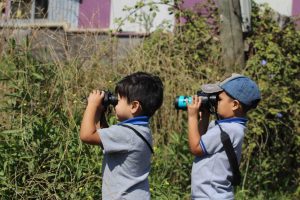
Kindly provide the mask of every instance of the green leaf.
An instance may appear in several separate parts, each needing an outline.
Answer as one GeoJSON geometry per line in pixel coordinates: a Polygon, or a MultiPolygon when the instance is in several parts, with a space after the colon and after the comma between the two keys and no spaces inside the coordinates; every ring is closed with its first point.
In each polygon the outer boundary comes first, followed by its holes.
{"type": "Polygon", "coordinates": [[[13,130],[5,130],[0,132],[0,134],[6,134],[4,135],[11,134],[18,134],[24,131],[23,129],[17,129],[13,130]]]}
{"type": "Polygon", "coordinates": [[[36,73],[32,73],[33,77],[35,77],[35,79],[40,80],[45,80],[45,77],[44,79],[43,75],[36,73]]]}

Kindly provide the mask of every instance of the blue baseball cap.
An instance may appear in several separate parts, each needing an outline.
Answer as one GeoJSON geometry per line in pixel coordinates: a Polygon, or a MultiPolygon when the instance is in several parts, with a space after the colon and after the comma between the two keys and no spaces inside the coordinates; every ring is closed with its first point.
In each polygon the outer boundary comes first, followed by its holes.
{"type": "Polygon", "coordinates": [[[220,82],[213,84],[206,84],[201,87],[202,91],[209,94],[212,93],[217,93],[223,91],[225,91],[228,95],[237,100],[248,107],[253,108],[255,108],[258,104],[261,98],[261,96],[259,88],[255,82],[248,77],[245,76],[240,74],[236,74],[234,73],[228,78],[221,82],[220,82]]]}

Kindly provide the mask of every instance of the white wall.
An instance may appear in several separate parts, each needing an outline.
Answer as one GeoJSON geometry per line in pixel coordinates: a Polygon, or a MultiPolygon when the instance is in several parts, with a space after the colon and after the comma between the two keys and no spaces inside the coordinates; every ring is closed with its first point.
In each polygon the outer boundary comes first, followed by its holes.
{"type": "Polygon", "coordinates": [[[270,7],[274,10],[283,15],[290,16],[292,15],[292,0],[253,0],[257,3],[260,4],[265,3],[269,4],[270,7]]]}
{"type": "MultiPolygon", "coordinates": [[[[112,0],[111,3],[111,8],[110,25],[110,29],[115,30],[118,28],[118,24],[114,22],[116,18],[120,18],[124,19],[129,15],[129,11],[123,11],[124,6],[131,7],[135,5],[138,0],[112,0]]],[[[151,32],[155,30],[161,25],[163,21],[168,21],[168,22],[171,26],[168,30],[172,31],[174,26],[175,20],[174,15],[169,15],[168,8],[168,6],[164,5],[158,5],[159,6],[159,10],[160,11],[156,12],[156,15],[153,19],[151,27],[149,30],[151,32]]],[[[122,31],[127,32],[134,32],[143,33],[147,32],[147,31],[144,24],[135,23],[131,23],[127,20],[125,20],[123,25],[122,27],[122,31]]],[[[151,15],[151,11],[150,13],[149,8],[145,7],[137,12],[137,14],[139,14],[143,13],[146,15],[151,15]]],[[[150,0],[144,0],[145,3],[150,2],[150,0]]],[[[158,2],[160,1],[158,0],[153,0],[158,2]]]]}

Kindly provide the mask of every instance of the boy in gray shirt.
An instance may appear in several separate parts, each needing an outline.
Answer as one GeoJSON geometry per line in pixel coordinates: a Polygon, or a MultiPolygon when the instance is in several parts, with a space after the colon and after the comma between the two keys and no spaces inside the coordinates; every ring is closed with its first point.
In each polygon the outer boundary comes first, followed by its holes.
{"type": "Polygon", "coordinates": [[[212,121],[208,126],[209,117],[209,113],[207,109],[202,109],[199,111],[201,104],[201,97],[193,96],[193,102],[187,103],[188,115],[188,130],[189,146],[191,151],[195,156],[193,164],[191,177],[192,181],[191,186],[193,200],[207,199],[220,199],[225,200],[234,198],[232,177],[234,177],[233,171],[221,139],[221,130],[225,131],[229,136],[234,152],[232,153],[237,159],[236,164],[240,162],[243,140],[247,122],[246,115],[247,111],[256,107],[261,98],[259,89],[255,82],[244,75],[234,74],[220,83],[203,85],[201,90],[208,95],[214,94],[217,95],[217,102],[214,109],[218,121],[212,121]]]}
{"type": "Polygon", "coordinates": [[[102,199],[109,200],[113,200],[126,199],[131,200],[150,199],[148,176],[150,171],[151,155],[152,151],[152,137],[149,125],[149,119],[162,104],[163,100],[163,85],[159,77],[143,72],[139,72],[126,76],[116,84],[115,92],[118,96],[117,102],[115,102],[115,111],[117,119],[120,123],[108,127],[105,119],[104,112],[105,108],[103,104],[105,93],[95,89],[88,97],[88,102],[81,125],[80,134],[80,139],[84,142],[89,144],[100,145],[103,149],[104,155],[102,167],[102,199]]]}

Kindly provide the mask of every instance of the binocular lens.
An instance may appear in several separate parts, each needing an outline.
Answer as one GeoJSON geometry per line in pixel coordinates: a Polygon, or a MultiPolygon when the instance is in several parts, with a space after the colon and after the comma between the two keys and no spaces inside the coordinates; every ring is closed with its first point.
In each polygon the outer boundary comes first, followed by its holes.
{"type": "MultiPolygon", "coordinates": [[[[202,110],[205,108],[212,110],[213,107],[217,105],[217,94],[209,95],[200,91],[198,91],[197,94],[198,97],[201,97],[201,105],[200,110],[202,110]]],[[[176,96],[176,98],[174,104],[176,109],[179,110],[187,110],[187,102],[188,104],[192,103],[192,96],[176,96]]]]}
{"type": "Polygon", "coordinates": [[[114,106],[116,106],[118,103],[118,97],[113,95],[111,97],[110,95],[109,102],[110,104],[114,106]]]}
{"type": "Polygon", "coordinates": [[[105,91],[104,98],[102,104],[106,107],[110,105],[116,106],[118,102],[118,97],[114,95],[110,92],[109,91],[105,91]]]}
{"type": "Polygon", "coordinates": [[[177,109],[186,110],[187,108],[187,102],[190,103],[192,103],[192,96],[177,96],[175,100],[175,108],[177,109]]]}

